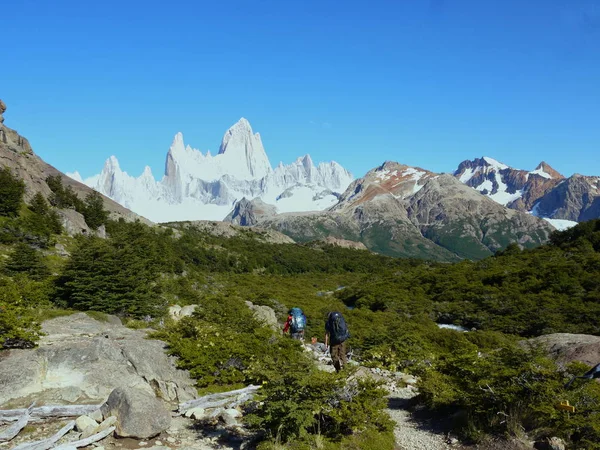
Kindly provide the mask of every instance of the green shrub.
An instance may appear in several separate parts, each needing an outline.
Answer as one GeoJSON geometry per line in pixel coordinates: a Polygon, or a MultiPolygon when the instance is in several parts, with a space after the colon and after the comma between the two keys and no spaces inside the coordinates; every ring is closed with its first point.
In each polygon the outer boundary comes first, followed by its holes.
{"type": "Polygon", "coordinates": [[[386,406],[385,391],[376,383],[367,379],[357,379],[346,373],[341,374],[322,372],[314,369],[307,372],[291,369],[284,371],[277,377],[266,383],[261,391],[261,404],[246,417],[246,421],[252,428],[263,431],[272,439],[276,438],[284,442],[298,440],[307,442],[313,440],[315,435],[321,435],[330,440],[339,441],[345,436],[359,436],[363,433],[374,432],[386,433],[392,429],[392,423],[383,410],[386,406]]]}

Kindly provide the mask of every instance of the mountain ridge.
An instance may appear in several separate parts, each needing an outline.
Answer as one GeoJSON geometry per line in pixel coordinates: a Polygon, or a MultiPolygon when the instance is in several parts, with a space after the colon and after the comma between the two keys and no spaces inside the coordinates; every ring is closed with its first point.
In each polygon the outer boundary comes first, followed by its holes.
{"type": "MultiPolygon", "coordinates": [[[[100,174],[82,181],[119,202],[140,212],[158,222],[205,219],[222,220],[231,210],[234,203],[242,198],[259,198],[276,207],[281,212],[293,210],[322,210],[336,203],[339,196],[354,177],[349,172],[336,162],[314,164],[308,153],[287,165],[280,163],[273,169],[263,146],[259,133],[254,133],[246,118],[242,118],[225,132],[217,154],[204,153],[184,144],[182,132],[176,134],[166,156],[164,177],[157,181],[147,165],[140,177],[133,177],[121,170],[115,155],[108,158],[100,174]]],[[[78,173],[71,173],[75,179],[82,179],[78,173]]]]}

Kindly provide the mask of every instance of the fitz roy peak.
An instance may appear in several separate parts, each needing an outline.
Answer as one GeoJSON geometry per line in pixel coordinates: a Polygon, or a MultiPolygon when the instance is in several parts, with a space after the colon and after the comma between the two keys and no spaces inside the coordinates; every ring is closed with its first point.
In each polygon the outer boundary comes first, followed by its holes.
{"type": "MultiPolygon", "coordinates": [[[[334,205],[353,179],[352,175],[336,162],[321,163],[316,167],[308,154],[287,165],[281,163],[273,170],[258,133],[254,133],[248,121],[242,118],[224,134],[218,154],[204,153],[185,145],[182,133],[176,133],[166,158],[164,177],[158,182],[147,165],[140,177],[134,177],[121,170],[117,159],[113,155],[107,160],[100,174],[84,180],[86,184],[139,214],[157,222],[189,220],[222,220],[231,210],[236,200],[257,198],[276,207],[278,212],[292,212],[322,210],[334,205]]],[[[76,172],[68,175],[81,182],[80,175],[76,172]]]]}

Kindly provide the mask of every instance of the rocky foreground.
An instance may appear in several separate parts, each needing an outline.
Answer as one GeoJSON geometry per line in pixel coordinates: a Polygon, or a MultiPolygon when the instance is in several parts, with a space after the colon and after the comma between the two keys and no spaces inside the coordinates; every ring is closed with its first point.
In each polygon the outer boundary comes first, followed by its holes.
{"type": "MultiPolygon", "coordinates": [[[[253,449],[254,436],[243,427],[239,406],[259,387],[249,387],[228,397],[218,394],[194,400],[198,394],[188,373],[176,368],[176,360],[166,354],[164,342],[147,338],[148,330],[134,330],[124,327],[118,318],[109,315],[102,322],[83,313],[47,320],[43,325],[44,334],[37,349],[9,350],[0,353],[0,447],[22,450],[70,449],[83,446],[91,437],[102,435],[95,445],[98,450],[115,448],[167,450],[172,449],[253,449]],[[43,405],[61,405],[85,409],[78,417],[41,417],[49,411],[43,405]],[[29,423],[12,439],[2,439],[15,425],[17,417],[5,411],[18,410],[21,416],[34,403],[28,417],[29,423]],[[53,436],[59,436],[51,446],[38,443],[53,436]],[[38,441],[35,446],[25,444],[38,441]]],[[[388,413],[396,424],[394,432],[399,450],[465,449],[437,423],[415,415],[415,403],[411,400],[418,394],[414,378],[404,373],[359,367],[352,377],[370,377],[383,382],[390,393],[388,413]]],[[[584,335],[555,334],[533,339],[533,343],[543,345],[560,365],[576,360],[589,363],[600,358],[600,338],[584,335]]],[[[333,371],[331,362],[322,344],[304,346],[321,370],[333,371]]],[[[504,449],[523,450],[537,448],[532,441],[493,442],[475,447],[484,450],[504,449]]],[[[275,327],[276,318],[260,307],[249,304],[258,316],[275,327]]],[[[194,311],[190,306],[170,311],[175,320],[194,311]]],[[[545,448],[561,449],[559,445],[545,448]]]]}

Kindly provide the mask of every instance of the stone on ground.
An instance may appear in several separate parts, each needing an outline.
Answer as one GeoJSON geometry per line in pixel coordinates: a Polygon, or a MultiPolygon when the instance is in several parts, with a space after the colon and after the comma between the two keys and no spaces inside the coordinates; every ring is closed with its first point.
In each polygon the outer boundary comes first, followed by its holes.
{"type": "Polygon", "coordinates": [[[131,388],[117,388],[112,392],[104,405],[102,405],[102,411],[105,417],[114,416],[117,418],[115,434],[121,437],[130,437],[140,439],[147,439],[156,436],[169,428],[171,421],[171,416],[160,400],[144,391],[139,389],[131,388]]]}

